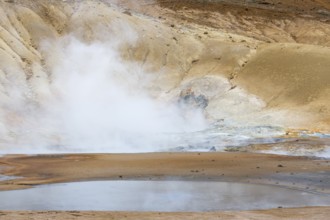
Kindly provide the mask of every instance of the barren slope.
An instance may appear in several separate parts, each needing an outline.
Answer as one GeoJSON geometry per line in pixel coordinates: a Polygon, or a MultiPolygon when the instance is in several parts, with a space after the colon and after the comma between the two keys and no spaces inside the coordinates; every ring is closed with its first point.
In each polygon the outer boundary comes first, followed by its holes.
{"type": "Polygon", "coordinates": [[[56,63],[56,51],[44,46],[45,42],[56,42],[64,36],[70,35],[86,43],[97,42],[106,42],[120,38],[124,39],[120,45],[122,57],[127,60],[136,61],[141,68],[154,75],[153,83],[148,85],[149,93],[158,99],[177,101],[184,94],[194,98],[199,96],[207,99],[207,105],[202,105],[205,114],[210,121],[227,120],[234,124],[267,125],[314,130],[329,131],[329,57],[330,27],[328,15],[329,4],[325,1],[311,2],[296,4],[292,1],[278,1],[270,3],[263,1],[213,1],[209,3],[194,1],[181,1],[177,4],[170,1],[143,1],[136,3],[129,1],[38,1],[1,1],[0,33],[1,115],[2,125],[0,129],[4,141],[13,140],[18,135],[17,126],[32,123],[25,108],[32,112],[42,106],[47,105],[46,100],[50,100],[53,94],[50,88],[56,63]]]}

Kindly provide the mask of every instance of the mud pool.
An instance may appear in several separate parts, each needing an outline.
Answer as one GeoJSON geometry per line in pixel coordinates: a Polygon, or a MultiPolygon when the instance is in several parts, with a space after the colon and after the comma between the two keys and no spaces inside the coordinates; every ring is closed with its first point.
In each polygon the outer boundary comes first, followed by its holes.
{"type": "Polygon", "coordinates": [[[61,184],[55,184],[40,186],[33,188],[21,190],[5,191],[0,192],[0,210],[82,210],[115,211],[163,211],[167,212],[178,211],[204,211],[227,210],[250,210],[286,207],[323,206],[330,205],[330,196],[314,194],[307,192],[271,186],[251,184],[216,182],[169,181],[93,181],[91,182],[80,182],[61,184]]]}

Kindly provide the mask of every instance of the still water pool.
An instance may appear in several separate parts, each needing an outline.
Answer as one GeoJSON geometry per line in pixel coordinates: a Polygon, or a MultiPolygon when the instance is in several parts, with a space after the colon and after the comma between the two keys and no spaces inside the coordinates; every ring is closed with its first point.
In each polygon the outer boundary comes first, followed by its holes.
{"type": "Polygon", "coordinates": [[[45,185],[23,190],[4,191],[0,192],[0,210],[89,210],[112,211],[203,211],[228,210],[246,210],[265,209],[283,207],[297,207],[330,205],[330,197],[296,190],[264,185],[218,182],[175,181],[94,181],[90,182],[79,182],[60,184],[45,185]]]}

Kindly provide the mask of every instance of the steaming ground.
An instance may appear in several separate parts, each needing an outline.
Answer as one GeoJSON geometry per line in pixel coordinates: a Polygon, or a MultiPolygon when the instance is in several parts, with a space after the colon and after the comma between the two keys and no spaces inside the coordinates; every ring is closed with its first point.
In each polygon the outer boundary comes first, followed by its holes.
{"type": "MultiPolygon", "coordinates": [[[[55,42],[43,42],[43,50],[45,51],[46,63],[51,63],[49,87],[39,89],[39,95],[44,99],[40,103],[30,103],[30,109],[26,110],[24,106],[27,103],[9,103],[16,106],[23,119],[16,124],[12,124],[8,130],[12,131],[12,135],[1,134],[9,139],[2,140],[5,143],[14,143],[14,151],[31,151],[78,152],[131,152],[163,150],[175,143],[175,134],[194,132],[204,130],[207,126],[207,121],[201,109],[189,106],[176,100],[166,102],[157,97],[153,97],[148,93],[147,88],[152,82],[153,75],[144,71],[139,64],[122,60],[117,48],[120,44],[111,41],[103,43],[84,43],[72,37],[68,36],[55,42]]],[[[28,90],[20,92],[25,94],[28,90]]]]}
{"type": "MultiPolygon", "coordinates": [[[[240,29],[245,21],[229,15],[215,14],[220,26],[215,29],[211,19],[209,25],[179,20],[184,16],[192,18],[201,11],[156,7],[134,5],[119,1],[73,1],[63,2],[23,1],[7,2],[1,1],[0,79],[0,153],[122,152],[189,151],[206,151],[223,150],[228,147],[243,146],[254,144],[282,142],[288,131],[304,129],[326,135],[329,131],[329,78],[328,69],[330,51],[322,36],[326,34],[329,27],[328,23],[320,21],[316,23],[302,17],[287,25],[296,25],[295,31],[300,33],[296,41],[277,35],[280,27],[268,26],[256,31],[254,25],[250,32],[228,32],[228,22],[240,29]],[[319,27],[319,35],[309,39],[309,33],[299,32],[302,23],[319,27]]],[[[256,24],[264,18],[256,16],[256,24]]],[[[273,17],[275,23],[283,21],[273,17]]]]}
{"type": "MultiPolygon", "coordinates": [[[[23,96],[29,92],[29,88],[19,91],[15,88],[9,89],[10,93],[20,92],[23,101],[11,100],[8,105],[17,107],[12,110],[21,118],[15,118],[15,123],[10,123],[3,133],[2,145],[4,153],[43,153],[82,152],[144,152],[178,150],[194,150],[207,151],[211,149],[219,150],[228,145],[243,145],[250,142],[272,142],[271,136],[278,136],[284,133],[283,128],[267,126],[243,127],[237,123],[220,121],[215,123],[208,119],[204,109],[208,105],[206,97],[202,95],[196,97],[188,92],[180,97],[175,96],[169,99],[163,92],[153,96],[148,90],[153,84],[156,73],[149,73],[144,70],[139,63],[126,61],[121,58],[118,48],[127,41],[113,43],[112,39],[108,42],[99,42],[85,43],[71,36],[66,36],[54,42],[45,40],[40,48],[44,52],[45,62],[49,67],[50,74],[48,87],[38,87],[39,103],[33,102],[32,98],[23,96]],[[266,140],[253,140],[258,137],[266,140]]],[[[210,77],[198,82],[190,82],[189,88],[194,88],[205,81],[209,84],[217,79],[217,94],[229,87],[231,83],[220,77],[210,77]]],[[[231,95],[238,98],[248,96],[240,91],[231,95]]]]}

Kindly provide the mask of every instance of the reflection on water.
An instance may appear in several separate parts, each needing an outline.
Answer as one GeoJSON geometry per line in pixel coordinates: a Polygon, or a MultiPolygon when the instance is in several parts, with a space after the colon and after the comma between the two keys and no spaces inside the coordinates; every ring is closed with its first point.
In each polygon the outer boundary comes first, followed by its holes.
{"type": "Polygon", "coordinates": [[[296,207],[311,206],[330,205],[330,197],[322,195],[318,195],[295,190],[263,185],[233,183],[217,182],[166,181],[95,181],[93,182],[83,182],[63,184],[55,184],[37,187],[31,189],[8,191],[0,192],[0,210],[81,210],[126,211],[200,211],[223,210],[245,210],[264,209],[282,207],[296,207]]]}

